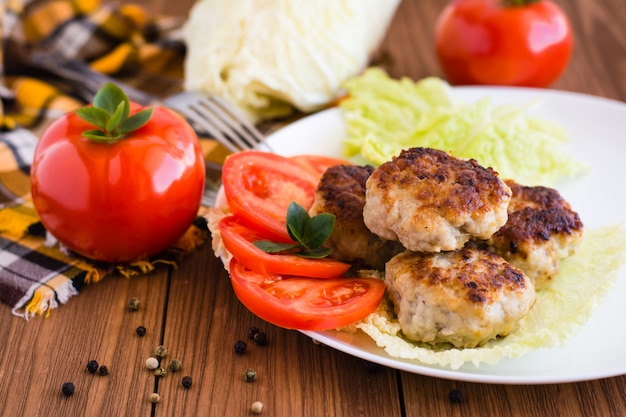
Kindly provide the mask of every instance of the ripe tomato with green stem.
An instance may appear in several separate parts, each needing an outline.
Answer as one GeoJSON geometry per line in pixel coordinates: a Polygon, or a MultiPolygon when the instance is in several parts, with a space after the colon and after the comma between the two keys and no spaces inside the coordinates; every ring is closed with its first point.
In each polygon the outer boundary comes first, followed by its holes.
{"type": "Polygon", "coordinates": [[[121,89],[113,84],[106,84],[96,95],[93,105],[69,113],[56,120],[44,131],[37,145],[31,170],[31,187],[34,206],[43,224],[50,233],[69,249],[91,259],[108,262],[124,262],[143,259],[167,248],[181,237],[196,217],[202,196],[205,176],[204,159],[196,134],[180,116],[163,107],[145,108],[130,102],[121,89]]]}
{"type": "Polygon", "coordinates": [[[438,18],[435,31],[436,51],[441,66],[449,81],[455,85],[472,84],[541,87],[549,86],[560,76],[569,61],[573,45],[573,37],[568,18],[562,9],[551,0],[454,0],[446,6],[438,18]]]}

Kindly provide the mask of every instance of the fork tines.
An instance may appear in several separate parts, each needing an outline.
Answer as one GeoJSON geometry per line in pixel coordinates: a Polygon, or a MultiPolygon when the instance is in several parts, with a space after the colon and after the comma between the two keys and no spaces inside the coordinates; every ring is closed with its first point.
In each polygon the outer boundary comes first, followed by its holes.
{"type": "Polygon", "coordinates": [[[208,133],[230,150],[234,152],[256,148],[264,139],[264,135],[227,103],[222,98],[211,96],[205,97],[189,105],[189,110],[193,112],[197,117],[190,117],[191,120],[197,124],[197,126],[208,133]]]}

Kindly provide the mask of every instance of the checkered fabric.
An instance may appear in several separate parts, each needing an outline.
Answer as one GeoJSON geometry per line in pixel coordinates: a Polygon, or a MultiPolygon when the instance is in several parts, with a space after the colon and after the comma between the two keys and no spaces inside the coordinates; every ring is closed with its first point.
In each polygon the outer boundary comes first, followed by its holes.
{"type": "Polygon", "coordinates": [[[166,18],[152,18],[140,7],[130,4],[116,6],[93,0],[4,0],[0,6],[5,8],[2,23],[2,61],[4,76],[0,83],[0,203],[0,302],[10,305],[14,314],[28,318],[46,314],[78,293],[83,284],[98,281],[111,274],[117,273],[128,277],[149,272],[161,265],[172,265],[204,243],[208,236],[206,225],[201,222],[192,226],[176,245],[155,257],[121,265],[96,263],[67,252],[47,236],[31,203],[29,170],[37,140],[37,135],[48,121],[83,104],[72,89],[32,67],[29,60],[35,53],[43,51],[87,63],[95,70],[109,74],[152,94],[165,95],[181,87],[184,47],[176,36],[181,22],[166,18]]]}

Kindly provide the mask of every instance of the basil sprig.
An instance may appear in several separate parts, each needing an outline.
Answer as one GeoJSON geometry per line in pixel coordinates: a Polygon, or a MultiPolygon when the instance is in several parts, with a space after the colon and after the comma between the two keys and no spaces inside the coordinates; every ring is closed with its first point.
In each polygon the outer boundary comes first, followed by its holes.
{"type": "Polygon", "coordinates": [[[253,242],[256,247],[268,253],[287,253],[292,254],[306,258],[323,258],[327,256],[331,253],[331,249],[322,247],[331,234],[334,226],[335,216],[328,213],[321,213],[311,217],[303,207],[295,202],[291,202],[288,208],[286,220],[287,230],[290,237],[294,240],[294,244],[274,242],[266,240],[260,240],[253,242]]]}
{"type": "Polygon", "coordinates": [[[153,110],[151,107],[140,111],[130,116],[130,102],[127,96],[121,88],[112,83],[106,83],[95,95],[92,106],[84,107],[76,110],[76,114],[84,120],[97,128],[82,132],[83,136],[91,140],[98,142],[114,142],[124,138],[129,133],[140,128],[146,124],[152,116],[153,110]]]}

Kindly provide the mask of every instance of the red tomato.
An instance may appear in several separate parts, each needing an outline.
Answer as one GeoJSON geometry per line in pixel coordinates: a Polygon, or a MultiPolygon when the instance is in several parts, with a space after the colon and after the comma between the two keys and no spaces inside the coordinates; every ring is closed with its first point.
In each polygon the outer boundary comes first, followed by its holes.
{"type": "Polygon", "coordinates": [[[517,86],[546,87],[556,80],[565,68],[570,58],[573,43],[571,29],[567,17],[559,6],[548,0],[529,1],[521,0],[517,2],[497,0],[455,0],[444,9],[437,22],[436,29],[436,49],[439,61],[450,82],[454,84],[487,84],[517,86]],[[525,4],[517,5],[510,4],[521,2],[525,4]]]}
{"type": "Polygon", "coordinates": [[[344,159],[327,156],[319,155],[298,155],[296,156],[292,156],[290,159],[296,162],[305,168],[309,170],[320,178],[325,171],[332,166],[339,165],[353,165],[350,161],[344,159]]]}
{"type": "Polygon", "coordinates": [[[385,289],[384,281],[373,278],[344,278],[320,279],[285,276],[274,274],[262,274],[248,270],[233,257],[230,266],[231,281],[235,293],[239,299],[252,313],[271,323],[284,328],[318,331],[332,329],[348,325],[363,318],[375,310],[381,302],[385,289]]]}
{"type": "Polygon", "coordinates": [[[223,165],[222,178],[224,191],[231,211],[239,216],[240,220],[249,226],[264,232],[268,239],[277,242],[292,242],[285,225],[288,206],[293,200],[308,210],[313,202],[318,180],[316,176],[297,163],[288,158],[276,154],[257,151],[246,151],[229,155],[223,165]]]}
{"type": "Polygon", "coordinates": [[[332,278],[339,277],[350,268],[350,264],[328,259],[309,259],[294,255],[280,254],[269,254],[257,248],[252,242],[267,239],[262,234],[239,223],[236,216],[228,216],[221,220],[218,226],[222,240],[227,250],[244,266],[259,273],[267,273],[296,275],[317,278],[332,278]]]}
{"type": "MultiPolygon", "coordinates": [[[[203,155],[196,134],[183,119],[168,109],[155,107],[150,121],[121,140],[113,143],[98,143],[83,137],[82,132],[94,128],[73,112],[55,120],[43,134],[37,146],[31,170],[33,203],[46,229],[71,250],[92,259],[109,262],[131,261],[158,253],[177,241],[194,220],[202,197],[205,172],[203,155]]],[[[131,105],[131,115],[140,110],[137,105],[131,105]]]]}

